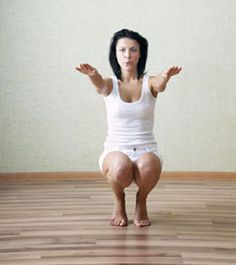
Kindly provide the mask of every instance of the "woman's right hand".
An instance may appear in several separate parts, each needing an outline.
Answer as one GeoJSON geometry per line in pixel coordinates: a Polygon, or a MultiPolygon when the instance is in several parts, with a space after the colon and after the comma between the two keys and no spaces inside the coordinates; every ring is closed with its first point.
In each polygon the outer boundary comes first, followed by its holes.
{"type": "Polygon", "coordinates": [[[89,76],[95,76],[98,72],[95,68],[88,64],[80,64],[80,67],[76,67],[76,71],[77,70],[82,73],[89,76]]]}
{"type": "Polygon", "coordinates": [[[111,78],[103,79],[103,78],[95,68],[88,64],[80,64],[80,66],[75,68],[77,69],[76,70],[88,76],[89,76],[90,81],[92,82],[95,87],[97,92],[100,94],[104,95],[108,95],[112,89],[112,80],[111,78]]]}

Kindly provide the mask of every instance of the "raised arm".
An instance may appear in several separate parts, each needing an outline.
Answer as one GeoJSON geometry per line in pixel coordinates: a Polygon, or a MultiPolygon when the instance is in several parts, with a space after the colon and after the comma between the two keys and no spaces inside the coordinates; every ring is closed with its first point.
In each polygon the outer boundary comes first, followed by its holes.
{"type": "Polygon", "coordinates": [[[97,92],[100,94],[105,95],[103,96],[109,95],[112,89],[112,79],[108,78],[103,78],[98,72],[95,68],[88,64],[80,64],[80,67],[76,67],[76,70],[88,76],[90,80],[93,84],[95,87],[97,92]]]}
{"type": "Polygon", "coordinates": [[[172,66],[164,71],[160,74],[157,75],[150,78],[151,82],[151,88],[154,92],[158,93],[159,92],[163,92],[165,89],[167,84],[171,77],[178,74],[182,69],[181,67],[177,66],[172,66]]]}

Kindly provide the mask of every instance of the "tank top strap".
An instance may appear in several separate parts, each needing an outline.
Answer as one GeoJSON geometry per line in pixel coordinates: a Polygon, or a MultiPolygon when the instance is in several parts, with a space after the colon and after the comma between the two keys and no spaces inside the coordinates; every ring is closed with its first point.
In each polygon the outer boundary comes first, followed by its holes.
{"type": "Polygon", "coordinates": [[[114,75],[109,77],[112,79],[112,83],[113,85],[111,94],[116,97],[118,94],[118,80],[116,76],[114,75]]]}
{"type": "Polygon", "coordinates": [[[150,92],[149,89],[148,83],[149,77],[147,73],[145,75],[144,73],[143,80],[143,88],[145,92],[150,92]]]}

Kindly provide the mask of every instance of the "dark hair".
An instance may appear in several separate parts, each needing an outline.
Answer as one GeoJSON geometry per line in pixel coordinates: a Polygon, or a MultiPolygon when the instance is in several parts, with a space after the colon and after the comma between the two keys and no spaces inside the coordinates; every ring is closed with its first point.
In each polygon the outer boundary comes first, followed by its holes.
{"type": "Polygon", "coordinates": [[[137,68],[138,75],[138,79],[140,79],[143,74],[144,74],[147,57],[148,51],[148,43],[147,39],[142,36],[137,32],[132,31],[127,29],[122,29],[114,34],[111,40],[109,54],[109,61],[112,69],[117,78],[121,80],[121,69],[116,56],[116,47],[117,43],[120,38],[129,38],[135,40],[139,43],[140,49],[140,54],[141,56],[138,63],[137,68]]]}

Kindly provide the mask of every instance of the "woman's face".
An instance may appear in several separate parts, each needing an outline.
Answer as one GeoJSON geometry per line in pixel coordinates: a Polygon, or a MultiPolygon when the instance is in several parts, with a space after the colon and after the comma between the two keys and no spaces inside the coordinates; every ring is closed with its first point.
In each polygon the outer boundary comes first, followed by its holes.
{"type": "Polygon", "coordinates": [[[121,68],[126,70],[130,70],[134,68],[136,69],[140,58],[140,50],[139,43],[135,40],[128,38],[120,38],[117,43],[116,48],[116,54],[117,60],[121,68]]]}

